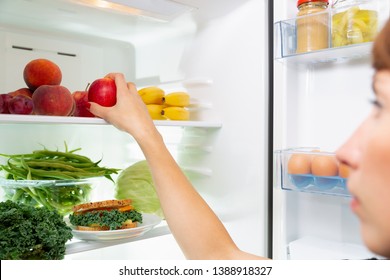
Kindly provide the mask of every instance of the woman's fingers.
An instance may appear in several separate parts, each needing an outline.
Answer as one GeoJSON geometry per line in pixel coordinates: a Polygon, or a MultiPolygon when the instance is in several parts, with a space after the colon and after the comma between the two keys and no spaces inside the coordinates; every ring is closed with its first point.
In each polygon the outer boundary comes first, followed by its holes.
{"type": "Polygon", "coordinates": [[[100,105],[94,102],[89,102],[90,106],[89,111],[90,109],[91,113],[98,117],[104,118],[105,114],[105,110],[107,110],[107,108],[100,105]]]}
{"type": "Polygon", "coordinates": [[[121,73],[110,73],[105,76],[106,78],[110,78],[114,80],[117,88],[117,97],[118,97],[124,94],[128,93],[129,89],[126,82],[124,75],[121,73]]]}

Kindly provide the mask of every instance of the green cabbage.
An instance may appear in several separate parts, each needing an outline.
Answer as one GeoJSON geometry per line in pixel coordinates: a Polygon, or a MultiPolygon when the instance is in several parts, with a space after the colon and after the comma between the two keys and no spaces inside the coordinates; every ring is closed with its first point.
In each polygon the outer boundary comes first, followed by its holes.
{"type": "Polygon", "coordinates": [[[145,213],[154,214],[164,218],[164,217],[154,185],[149,167],[146,161],[144,160],[136,163],[122,170],[118,176],[115,185],[115,199],[125,199],[130,198],[135,209],[140,212],[145,213]]]}

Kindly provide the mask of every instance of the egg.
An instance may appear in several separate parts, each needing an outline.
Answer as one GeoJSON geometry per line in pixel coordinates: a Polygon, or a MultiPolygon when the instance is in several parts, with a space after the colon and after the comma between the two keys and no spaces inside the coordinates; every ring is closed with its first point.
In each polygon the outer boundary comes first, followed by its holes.
{"type": "Polygon", "coordinates": [[[296,153],[297,154],[292,154],[289,159],[287,169],[289,174],[310,174],[311,172],[311,163],[310,165],[311,158],[309,155],[296,153]]]}
{"type": "Polygon", "coordinates": [[[348,165],[341,163],[339,164],[338,173],[341,178],[348,178],[349,176],[349,171],[350,173],[349,167],[348,165]]]}
{"type": "Polygon", "coordinates": [[[316,155],[312,157],[311,166],[311,170],[313,174],[313,175],[320,176],[337,176],[338,174],[338,163],[334,155],[316,155]]]}

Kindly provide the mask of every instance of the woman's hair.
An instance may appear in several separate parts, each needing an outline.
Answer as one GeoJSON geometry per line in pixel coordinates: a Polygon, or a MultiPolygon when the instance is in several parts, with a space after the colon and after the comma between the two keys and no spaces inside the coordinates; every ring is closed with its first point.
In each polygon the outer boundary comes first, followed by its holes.
{"type": "Polygon", "coordinates": [[[385,24],[380,32],[377,36],[374,42],[372,53],[372,63],[375,70],[381,70],[386,69],[390,70],[390,18],[385,24]]]}

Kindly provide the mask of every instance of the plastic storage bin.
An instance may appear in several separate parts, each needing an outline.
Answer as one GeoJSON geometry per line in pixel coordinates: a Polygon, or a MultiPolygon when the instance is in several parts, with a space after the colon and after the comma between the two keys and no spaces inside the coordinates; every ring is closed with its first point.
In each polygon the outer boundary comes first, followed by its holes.
{"type": "Polygon", "coordinates": [[[45,207],[50,210],[55,210],[60,214],[64,216],[71,213],[74,205],[89,202],[91,197],[91,193],[98,183],[99,183],[98,178],[94,178],[73,180],[16,180],[0,178],[0,186],[4,194],[2,200],[9,200],[30,205],[36,207],[45,207]]]}
{"type": "Polygon", "coordinates": [[[337,161],[334,153],[318,151],[318,148],[290,148],[292,149],[279,150],[275,151],[274,156],[276,181],[275,186],[285,190],[320,193],[334,195],[350,196],[346,186],[348,174],[348,169],[337,161]]]}

